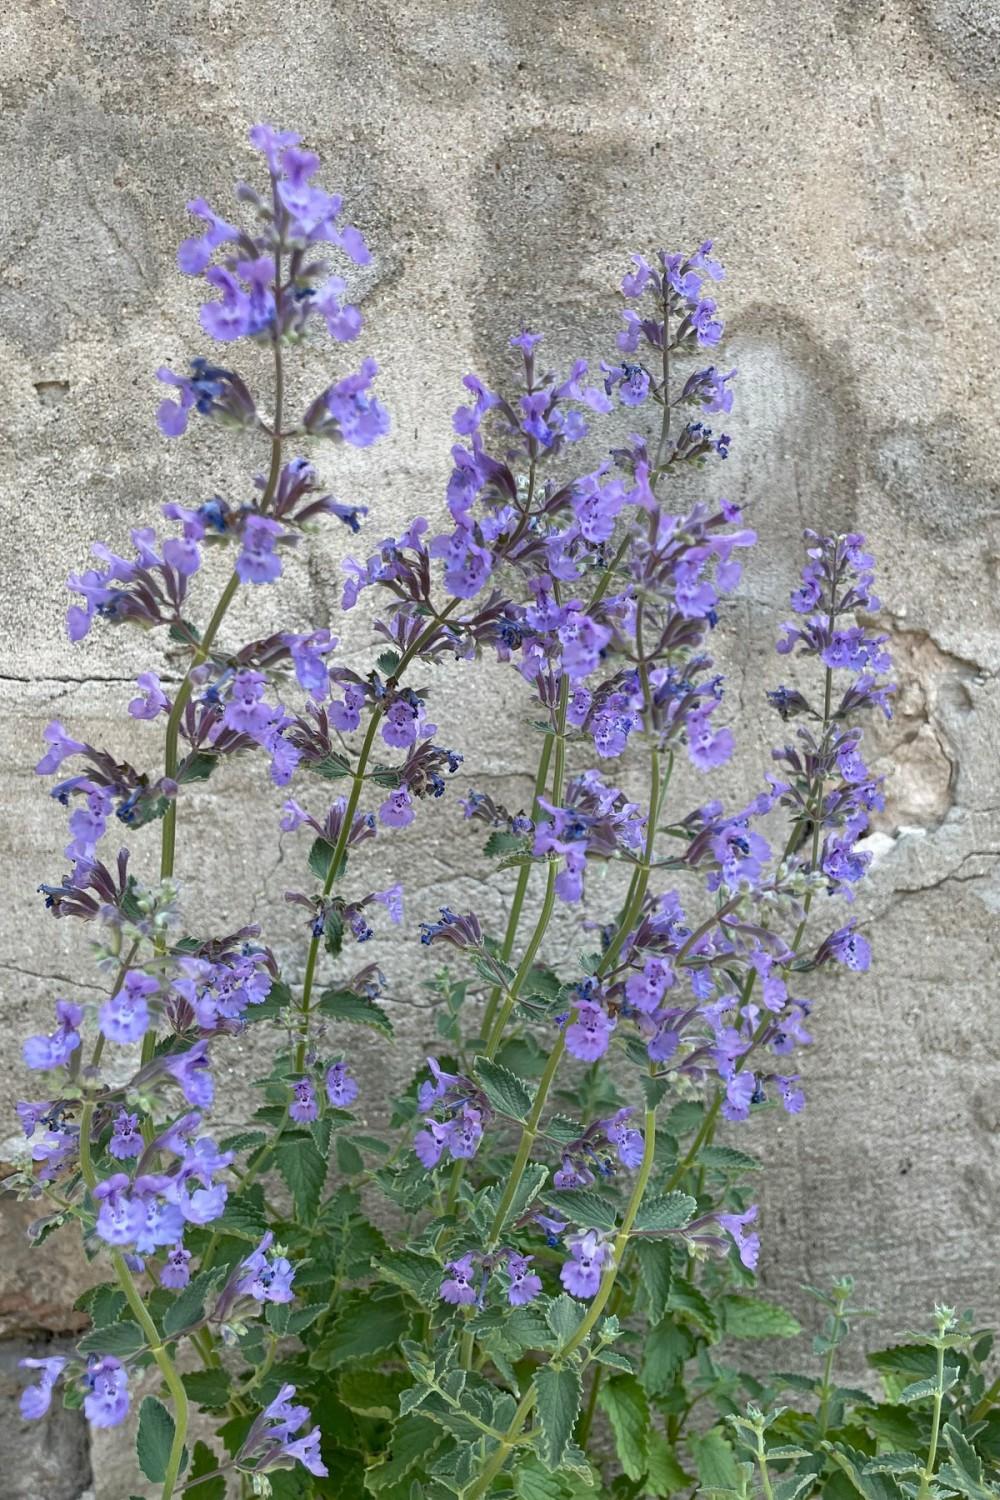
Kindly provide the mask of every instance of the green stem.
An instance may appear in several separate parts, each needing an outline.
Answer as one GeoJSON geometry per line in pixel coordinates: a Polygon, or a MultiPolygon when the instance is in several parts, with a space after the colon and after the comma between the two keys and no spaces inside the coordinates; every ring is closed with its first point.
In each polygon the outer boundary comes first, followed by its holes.
{"type": "Polygon", "coordinates": [[[922,1475],[918,1500],[925,1500],[930,1493],[930,1487],[934,1476],[941,1421],[942,1408],[944,1393],[944,1344],[939,1341],[937,1350],[936,1373],[936,1386],[933,1405],[931,1430],[927,1462],[922,1475]]]}
{"type": "MultiPolygon", "coordinates": [[[[329,895],[340,870],[347,848],[377,730],[385,711],[381,704],[374,704],[357,765],[352,777],[352,785],[337,841],[329,865],[322,893],[324,898],[329,895]]],[[[308,1042],[308,1030],[312,994],[322,937],[313,936],[310,942],[303,981],[302,999],[299,1008],[302,1032],[295,1054],[295,1070],[302,1071],[308,1042]]],[[[442,622],[453,613],[460,601],[453,598],[403,654],[394,674],[397,681],[413,660],[433,637],[442,622]]]]}
{"type": "MultiPolygon", "coordinates": [[[[646,1110],[644,1117],[645,1144],[643,1159],[637,1175],[621,1227],[614,1242],[611,1261],[602,1278],[601,1284],[585,1316],[573,1334],[553,1356],[551,1362],[556,1367],[561,1366],[587,1338],[599,1319],[615,1286],[622,1257],[651,1174],[655,1155],[656,1121],[655,1110],[646,1110]]],[[[501,1443],[486,1464],[478,1480],[466,1491],[465,1500],[481,1500],[504,1465],[509,1454],[516,1445],[536,1398],[536,1387],[532,1385],[522,1398],[501,1443]]]]}

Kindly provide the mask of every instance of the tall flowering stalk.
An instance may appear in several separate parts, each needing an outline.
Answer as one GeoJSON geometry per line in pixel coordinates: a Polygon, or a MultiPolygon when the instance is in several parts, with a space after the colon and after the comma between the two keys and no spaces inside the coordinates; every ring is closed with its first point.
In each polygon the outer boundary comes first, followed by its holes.
{"type": "Polygon", "coordinates": [[[230,1473],[252,1494],[428,1496],[571,1495],[597,1477],[586,1445],[598,1405],[610,1416],[622,1473],[659,1496],[684,1478],[687,1374],[751,1304],[764,1324],[787,1316],[743,1296],[762,1248],[744,1152],[714,1144],[715,1129],[776,1105],[797,1114],[806,1094],[794,1054],[809,1042],[809,976],[828,962],[866,970],[868,943],[839,906],[867,870],[863,839],[882,792],[861,757],[858,717],[890,702],[885,642],[857,620],[879,608],[863,538],[807,534],[807,562],[778,651],[819,660],[821,682],[767,692],[785,730],[761,789],[733,811],[711,800],[682,816],[670,795],[679,756],[705,775],[729,761],[735,739],[709,642],[756,537],[727,500],[678,508],[667,499],[676,476],[726,459],[731,439],[707,422],[732,410],[735,373],[702,362],[725,332],[710,286],[724,277],[707,241],[692,255],[633,256],[618,349],[593,381],[582,358],[561,374],[544,368],[535,331],[510,339],[517,371],[506,394],[466,374],[441,531],[422,516],[344,567],[343,611],[376,589],[380,655],[366,674],[340,663],[334,635],[307,622],[243,645],[223,644],[236,593],[281,580],[284,556],[329,515],[358,532],[366,509],[321,493],[316,469],[289,448],[310,439],[368,447],[389,430],[367,358],[290,416],[287,362],[322,327],[340,345],[358,338],[362,318],[322,253],[364,264],[369,252],[296,136],[256,126],[269,189],[239,188],[241,227],[194,199],[200,232],[180,246],[179,267],[211,288],[200,325],[218,343],[257,342],[274,360],[269,416],[239,374],[196,356],[186,374],[162,368],[161,432],[177,438],[199,417],[259,443],[267,462],[244,498],[162,506],[172,531],[133,530],[134,560],[94,544],[95,566],[71,578],[70,638],[124,622],[165,629],[184,657],[179,683],[142,672],[128,714],[164,724],[162,769],[139,770],[49,724],[41,775],[74,769],[52,792],[70,811],[69,871],[42,891],[53,914],[91,922],[108,998],[96,1005],[59,998],[54,1031],[24,1043],[45,1097],[18,1106],[31,1162],[13,1179],[24,1194],[51,1200],[37,1237],[72,1218],[115,1277],[81,1299],[94,1324],[75,1357],[38,1361],[21,1409],[43,1417],[58,1380],[95,1426],[117,1425],[130,1411],[130,1377],[155,1366],[171,1409],[149,1394],[139,1411],[138,1466],[165,1498],[190,1488],[221,1497],[230,1473]],[[404,918],[402,886],[360,889],[351,877],[353,849],[418,823],[463,761],[437,740],[429,688],[411,682],[413,664],[469,669],[488,656],[508,667],[528,698],[538,761],[530,807],[513,811],[468,786],[461,811],[489,830],[485,848],[508,892],[504,933],[448,908],[420,924],[420,942],[453,960],[429,981],[439,1044],[378,1135],[359,1128],[343,1026],[394,1033],[378,962],[352,967],[344,951],[404,918]],[[309,830],[308,873],[286,899],[303,912],[302,983],[284,979],[256,924],[224,936],[202,931],[174,871],[186,787],[210,777],[221,758],[261,750],[283,795],[281,831],[309,830]],[[271,1066],[247,1129],[219,1141],[206,1132],[216,1047],[252,1024],[272,1031],[271,1066]],[[560,905],[580,911],[585,948],[572,966],[547,961],[549,928],[560,905]],[[131,833],[159,829],[159,868],[100,849],[113,815],[131,833]],[[195,598],[204,548],[233,548],[233,572],[214,608],[195,598]],[[624,865],[620,900],[602,910],[589,877],[595,863],[624,865]],[[192,1401],[216,1418],[223,1451],[186,1442],[192,1401]],[[612,766],[628,754],[644,764],[647,793],[636,802],[614,783],[612,766]],[[599,420],[613,445],[595,468],[575,457],[599,420]],[[179,1374],[184,1342],[204,1366],[179,1374]]]}

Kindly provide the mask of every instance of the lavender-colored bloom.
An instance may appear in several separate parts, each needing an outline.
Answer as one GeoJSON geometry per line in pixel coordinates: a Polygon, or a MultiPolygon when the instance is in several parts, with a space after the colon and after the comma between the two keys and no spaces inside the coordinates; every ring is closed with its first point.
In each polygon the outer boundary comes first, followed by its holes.
{"type": "Polygon", "coordinates": [[[126,975],[120,991],[101,1006],[99,1013],[100,1030],[108,1039],[117,1043],[128,1044],[141,1040],[150,1026],[150,1015],[147,997],[157,992],[159,987],[157,980],[139,971],[129,971],[126,975]]]}
{"type": "Polygon", "coordinates": [[[570,1251],[570,1259],[563,1264],[560,1273],[560,1279],[563,1285],[572,1296],[584,1299],[592,1298],[599,1289],[603,1270],[610,1258],[610,1248],[602,1239],[598,1231],[588,1230],[568,1237],[566,1242],[570,1251]]]}
{"type": "Polygon", "coordinates": [[[41,1371],[37,1383],[29,1385],[22,1390],[19,1402],[19,1407],[22,1417],[27,1420],[37,1420],[46,1414],[50,1407],[53,1389],[68,1361],[63,1357],[23,1358],[19,1361],[19,1367],[41,1371]]]}
{"type": "Polygon", "coordinates": [[[244,523],[241,539],[241,550],[237,557],[235,568],[241,582],[258,585],[275,581],[282,574],[282,565],[280,556],[276,549],[277,540],[285,535],[285,528],[269,517],[251,513],[244,523]]]}
{"type": "Polygon", "coordinates": [[[203,1109],[210,1108],[214,1098],[214,1083],[207,1057],[208,1040],[202,1039],[184,1053],[168,1058],[165,1063],[166,1068],[181,1088],[188,1103],[203,1109]]]}
{"type": "Polygon", "coordinates": [[[176,1243],[169,1252],[159,1274],[160,1285],[172,1290],[182,1290],[189,1284],[190,1278],[189,1264],[192,1253],[185,1249],[181,1243],[176,1243]]]}
{"type": "Polygon", "coordinates": [[[239,1294],[252,1296],[257,1302],[287,1303],[295,1299],[291,1284],[294,1276],[294,1268],[284,1256],[269,1254],[274,1238],[273,1232],[267,1231],[255,1251],[242,1262],[242,1267],[248,1274],[238,1281],[236,1289],[239,1294]]]}
{"type": "Polygon", "coordinates": [[[283,639],[289,650],[299,686],[319,702],[326,696],[329,686],[329,674],[324,658],[338,643],[328,630],[320,630],[304,635],[286,634],[283,639]]]}
{"type": "Polygon", "coordinates": [[[283,1450],[284,1456],[296,1459],[311,1473],[317,1477],[327,1477],[329,1473],[319,1454],[321,1439],[321,1429],[317,1425],[307,1435],[284,1445],[283,1450]]]}
{"type": "Polygon", "coordinates": [[[795,1114],[801,1112],[805,1105],[805,1095],[802,1089],[795,1087],[799,1080],[799,1074],[787,1076],[776,1075],[774,1081],[779,1091],[783,1106],[788,1113],[795,1114]]]}
{"type": "Polygon", "coordinates": [[[756,1270],[758,1261],[760,1246],[760,1236],[754,1232],[747,1232],[747,1225],[755,1221],[758,1213],[758,1205],[752,1205],[743,1215],[733,1214],[718,1214],[718,1223],[734,1238],[742,1264],[749,1270],[756,1270]]]}
{"type": "Polygon", "coordinates": [[[47,1036],[34,1036],[25,1040],[22,1050],[25,1063],[30,1069],[47,1070],[66,1065],[72,1054],[80,1045],[79,1026],[83,1018],[83,1008],[67,1001],[57,1000],[56,1007],[58,1025],[56,1031],[47,1036]]]}
{"type": "Polygon", "coordinates": [[[53,1107],[52,1101],[39,1101],[35,1102],[19,1101],[15,1107],[25,1135],[28,1139],[33,1136],[38,1126],[50,1113],[53,1107]]]}
{"type": "Polygon", "coordinates": [[[566,1027],[566,1048],[573,1056],[588,1062],[594,1062],[606,1053],[615,1024],[597,1003],[585,1001],[576,1006],[576,1019],[566,1027]]]}
{"type": "Polygon", "coordinates": [[[734,739],[729,728],[713,729],[710,721],[711,707],[689,714],[686,723],[686,736],[689,759],[698,770],[707,771],[718,768],[730,759],[734,747],[734,739]]]}
{"type": "Polygon", "coordinates": [[[871,948],[866,938],[850,924],[831,935],[822,946],[821,953],[858,972],[867,972],[871,962],[871,948]]]}
{"type": "Polygon", "coordinates": [[[137,685],[142,695],[131,700],[128,706],[128,712],[134,718],[150,720],[154,718],[160,713],[170,713],[170,701],[162,691],[158,675],[152,671],[138,675],[137,685]]]}
{"type": "Polygon", "coordinates": [[[472,1281],[475,1275],[475,1266],[471,1252],[457,1260],[447,1263],[444,1269],[450,1274],[442,1281],[439,1293],[441,1299],[453,1305],[473,1305],[477,1300],[477,1293],[472,1281]]]}
{"type": "Polygon", "coordinates": [[[606,1138],[615,1147],[620,1162],[628,1168],[636,1168],[641,1164],[644,1154],[644,1138],[642,1132],[627,1124],[633,1112],[630,1107],[621,1110],[612,1118],[603,1122],[606,1138]]]}
{"type": "Polygon", "coordinates": [[[122,1107],[115,1118],[113,1132],[107,1148],[109,1153],[117,1159],[124,1160],[141,1154],[144,1144],[137,1114],[128,1114],[122,1107]]]}
{"type": "Polygon", "coordinates": [[[187,275],[199,275],[207,268],[214,250],[224,243],[237,240],[239,236],[239,230],[216,214],[202,197],[187,203],[188,212],[204,221],[209,226],[202,235],[186,239],[178,249],[177,258],[179,269],[187,275]]]}
{"type": "Polygon", "coordinates": [[[645,962],[642,972],[631,974],[625,984],[626,998],[631,1006],[643,1013],[651,1013],[657,1009],[667,989],[672,987],[676,981],[676,975],[668,962],[664,959],[653,957],[645,962]]]}
{"type": "Polygon", "coordinates": [[[726,1096],[722,1106],[722,1112],[725,1118],[733,1122],[742,1122],[748,1118],[756,1089],[756,1081],[752,1072],[734,1072],[726,1079],[726,1096]]]}
{"type": "Polygon", "coordinates": [[[299,1123],[308,1123],[318,1118],[318,1105],[314,1086],[311,1080],[307,1078],[302,1078],[293,1084],[293,1097],[288,1110],[290,1118],[299,1123]]]}
{"type": "Polygon", "coordinates": [[[379,808],[379,820],[383,825],[393,828],[404,828],[413,822],[415,815],[408,789],[404,786],[392,792],[379,808]]]}
{"type": "Polygon", "coordinates": [[[108,1428],[120,1425],[127,1415],[130,1403],[127,1372],[121,1362],[112,1355],[91,1357],[84,1380],[88,1393],[84,1399],[84,1410],[88,1421],[96,1428],[108,1428]]]}
{"type": "Polygon", "coordinates": [[[358,1096],[359,1089],[356,1080],[351,1076],[346,1063],[338,1062],[327,1070],[325,1082],[328,1101],[334,1108],[347,1109],[358,1096]]]}
{"type": "Polygon", "coordinates": [[[395,925],[403,921],[403,905],[404,887],[400,882],[382,891],[374,893],[374,899],[385,906],[391,920],[395,925]]]}
{"type": "Polygon", "coordinates": [[[352,446],[367,447],[388,432],[390,424],[388,412],[368,391],[377,372],[376,361],[367,357],[357,373],[342,380],[329,390],[326,397],[328,411],[337,424],[340,436],[352,446]]]}
{"type": "Polygon", "coordinates": [[[509,1280],[507,1295],[509,1303],[513,1306],[522,1306],[530,1302],[542,1292],[542,1283],[540,1277],[529,1269],[533,1256],[523,1256],[512,1251],[507,1256],[506,1269],[509,1280]]]}
{"type": "Polygon", "coordinates": [[[42,775],[54,774],[66,758],[86,752],[87,746],[69,737],[60,721],[51,721],[43,731],[43,738],[48,747],[45,754],[35,767],[36,773],[42,775]]]}

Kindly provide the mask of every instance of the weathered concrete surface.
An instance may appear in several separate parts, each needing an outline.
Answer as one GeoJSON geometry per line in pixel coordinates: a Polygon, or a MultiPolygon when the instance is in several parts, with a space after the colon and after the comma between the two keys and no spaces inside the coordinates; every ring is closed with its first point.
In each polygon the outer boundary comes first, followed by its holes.
{"type": "MultiPolygon", "coordinates": [[[[796,1303],[798,1284],[852,1269],[887,1335],[944,1298],[994,1316],[1000,1170],[995,936],[1000,905],[1000,686],[1000,437],[997,408],[1000,13],[994,0],[727,0],[701,13],[655,3],[344,0],[334,8],[273,0],[13,0],[0,35],[6,206],[0,227],[0,362],[5,584],[0,599],[3,641],[3,1048],[9,1058],[59,993],[94,994],[83,933],[44,919],[33,890],[59,868],[63,823],[30,772],[43,724],[52,715],[142,761],[155,756],[155,730],[120,720],[137,670],[173,670],[158,646],[127,632],[101,632],[71,653],[62,636],[63,582],[97,536],[117,545],[165,499],[239,492],[260,456],[203,429],[171,447],[154,432],[155,366],[199,350],[194,288],[172,269],[186,199],[201,191],[219,206],[249,163],[244,130],[257,117],[302,129],[376,248],[362,298],[394,433],[375,453],[323,453],[322,470],[342,496],[371,503],[373,536],[441,503],[458,381],[469,366],[500,380],[505,338],[526,319],[547,330],[552,358],[606,353],[618,319],[613,288],[628,251],[715,235],[729,270],[724,299],[740,381],[727,493],[751,502],[763,546],[718,634],[744,724],[739,761],[721,779],[723,796],[757,785],[773,730],[758,689],[783,674],[771,654],[804,524],[863,526],[877,547],[903,687],[899,716],[878,742],[892,791],[874,883],[858,907],[878,952],[869,981],[826,985],[806,1074],[808,1113],[757,1135],[767,1168],[764,1279],[796,1303]]],[[[302,968],[303,935],[282,898],[305,846],[300,835],[274,840],[276,798],[261,769],[225,773],[186,800],[199,845],[179,862],[193,910],[210,894],[215,926],[260,917],[292,976],[302,968]]],[[[499,742],[495,725],[523,705],[510,679],[434,672],[436,712],[476,784],[521,802],[530,733],[499,742]]],[[[445,900],[502,916],[503,888],[485,882],[476,840],[453,822],[454,801],[393,843],[393,869],[408,881],[413,923],[445,900]]],[[[253,629],[337,622],[340,535],[291,562],[282,592],[255,591],[253,629]]],[[[390,1071],[402,1077],[426,1030],[411,943],[396,937],[380,954],[395,983],[404,1047],[390,1071]]],[[[39,1328],[67,1331],[73,1260],[34,1254],[46,1294],[26,1303],[39,1328]]],[[[384,1065],[364,1041],[357,1050],[376,1117],[384,1065]]],[[[258,1043],[232,1047],[226,1116],[258,1043]]],[[[350,661],[366,644],[360,616],[343,630],[350,661]]],[[[295,389],[312,393],[326,369],[314,357],[295,389]]],[[[0,1078],[4,1111],[21,1089],[15,1067],[0,1078]]],[[[4,1217],[5,1271],[20,1220],[4,1217]]]]}

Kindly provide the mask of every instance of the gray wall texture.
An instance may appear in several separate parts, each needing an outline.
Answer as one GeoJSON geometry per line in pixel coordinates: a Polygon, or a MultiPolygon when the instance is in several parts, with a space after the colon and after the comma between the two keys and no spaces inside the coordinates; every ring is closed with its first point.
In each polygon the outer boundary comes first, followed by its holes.
{"type": "MultiPolygon", "coordinates": [[[[256,118],[299,129],[324,158],[324,184],[342,188],[377,257],[359,290],[395,428],[376,451],[323,454],[320,469],[343,497],[371,504],[370,538],[385,535],[416,510],[439,511],[448,470],[449,422],[466,368],[500,380],[504,339],[526,319],[547,332],[551,357],[606,354],[618,320],[615,286],[629,251],[715,239],[730,273],[722,295],[740,378],[729,467],[709,482],[750,505],[762,544],[718,636],[744,729],[723,795],[757,787],[774,729],[759,690],[782,675],[771,648],[797,566],[802,525],[861,526],[874,539],[902,690],[899,715],[876,745],[891,788],[874,877],[857,908],[878,956],[866,982],[824,984],[806,1073],[808,1112],[742,1139],[765,1158],[764,1285],[803,1311],[799,1285],[851,1269],[879,1317],[871,1337],[893,1334],[942,1298],[995,1317],[1000,1156],[995,938],[1000,902],[1000,618],[1000,433],[997,410],[1000,15],[994,0],[726,0],[709,7],[597,0],[319,0],[12,0],[0,25],[4,215],[0,224],[0,354],[4,560],[0,970],[3,1120],[22,1087],[19,1040],[47,1017],[55,993],[96,995],[83,932],[45,918],[34,889],[60,869],[64,821],[31,771],[44,723],[53,716],[143,762],[160,754],[154,729],[121,720],[136,671],[177,666],[136,633],[101,631],[71,652],[62,634],[63,582],[96,537],[120,544],[166,500],[239,493],[259,455],[206,430],[170,447],[154,430],[155,366],[200,350],[195,289],[172,266],[188,198],[202,192],[221,208],[251,164],[245,130],[256,118]]],[[[90,1451],[76,1416],[60,1413],[29,1443],[18,1435],[11,1371],[18,1355],[79,1326],[71,1305],[86,1272],[70,1242],[27,1250],[22,1209],[7,1202],[0,1218],[0,1391],[7,1496],[117,1500],[134,1488],[113,1441],[90,1451]]],[[[255,915],[294,977],[302,970],[303,934],[281,898],[305,846],[274,835],[277,800],[259,766],[224,773],[187,799],[179,869],[188,901],[220,930],[255,915]]],[[[518,724],[525,700],[506,676],[451,671],[434,677],[435,716],[466,755],[467,778],[519,805],[531,743],[518,724]]],[[[474,903],[495,923],[503,917],[503,881],[485,884],[476,840],[456,826],[454,801],[393,846],[416,922],[441,902],[474,903]]],[[[337,624],[341,537],[330,534],[228,628],[233,642],[268,627],[337,624]]],[[[428,1028],[409,940],[382,948],[405,1041],[389,1072],[404,1077],[428,1028]]],[[[224,1121],[237,1118],[256,1043],[228,1050],[224,1121]]],[[[354,616],[343,631],[347,660],[365,660],[366,622],[354,616]]],[[[374,1119],[386,1075],[360,1046],[374,1119]]],[[[318,388],[326,367],[313,355],[300,394],[318,388]]]]}

